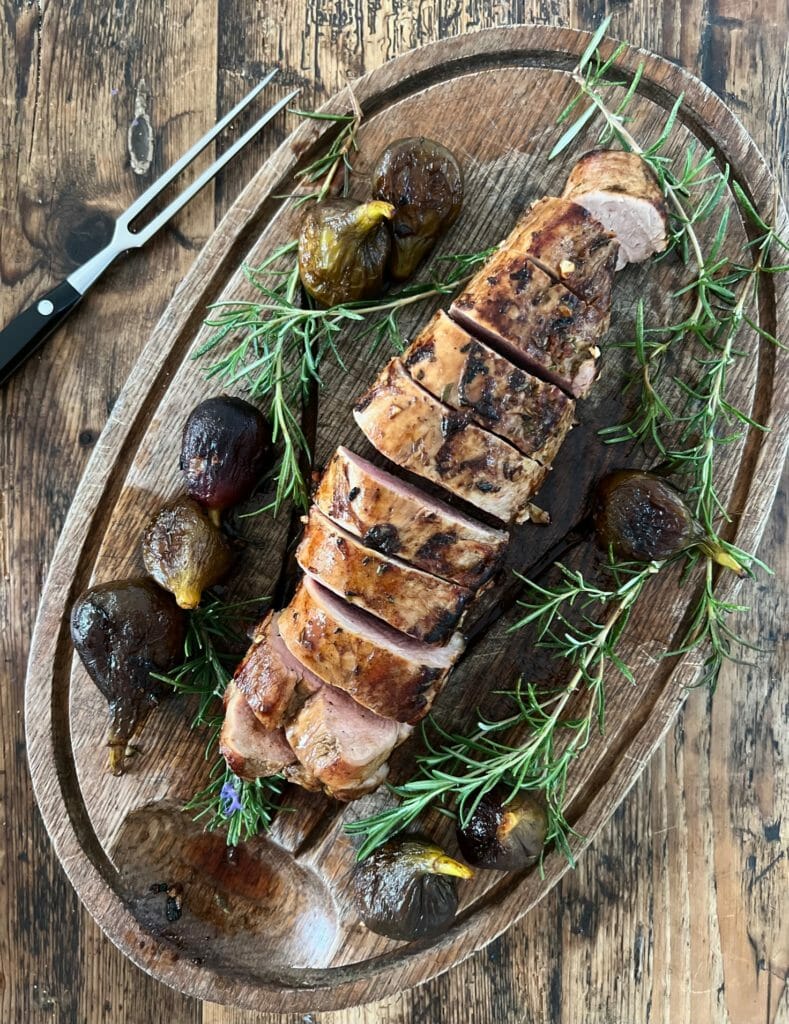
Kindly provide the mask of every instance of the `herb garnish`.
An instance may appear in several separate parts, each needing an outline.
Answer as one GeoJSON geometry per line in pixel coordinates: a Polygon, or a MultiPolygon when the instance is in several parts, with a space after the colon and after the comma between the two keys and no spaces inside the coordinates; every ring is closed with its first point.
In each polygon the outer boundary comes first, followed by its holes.
{"type": "MultiPolygon", "coordinates": [[[[475,267],[487,260],[494,249],[437,258],[426,281],[402,287],[379,298],[352,302],[321,309],[302,291],[296,259],[297,241],[281,244],[258,267],[243,266],[244,276],[260,295],[255,301],[227,300],[213,304],[205,324],[213,331],[195,353],[194,359],[214,358],[206,367],[206,377],[222,380],[226,385],[245,384],[251,399],[267,399],[274,443],[281,445],[282,451],[273,501],[260,511],[271,511],[276,515],[288,500],[304,510],[308,507],[308,487],[302,466],[312,458],[301,425],[301,408],[311,386],[321,384],[320,368],[327,356],[344,366],[337,342],[341,331],[357,326],[359,339],[367,339],[373,351],[385,341],[396,350],[403,348],[397,317],[409,306],[454,293],[471,275],[475,267]]],[[[324,200],[333,188],[339,169],[343,169],[341,195],[348,195],[351,161],[362,113],[352,92],[353,115],[293,111],[301,116],[334,122],[340,128],[327,152],[299,173],[299,180],[317,188],[289,197],[297,205],[324,200]]]]}
{"type": "MultiPolygon", "coordinates": [[[[214,756],[223,719],[221,700],[241,652],[249,643],[238,628],[254,620],[263,599],[227,603],[214,597],[190,613],[184,647],[184,662],[167,676],[156,676],[180,693],[198,695],[198,710],[191,724],[192,728],[207,728],[206,761],[214,756]]],[[[210,831],[223,827],[227,829],[227,844],[234,847],[243,839],[249,839],[270,827],[284,783],[281,776],[268,777],[249,782],[242,780],[231,771],[223,757],[218,757],[210,771],[209,784],[189,801],[183,809],[195,811],[194,820],[204,820],[204,827],[210,831]]]]}
{"type": "MultiPolygon", "coordinates": [[[[755,557],[722,539],[718,524],[730,520],[715,485],[715,459],[720,446],[738,440],[747,429],[764,429],[727,399],[728,370],[743,355],[734,345],[743,322],[774,345],[780,343],[746,315],[762,274],[789,270],[788,266],[770,264],[773,247],[789,247],[761,217],[737,181],[730,183],[735,200],[760,233],[748,247],[756,256],[748,266],[722,256],[728,218],[725,212],[706,254],[695,227],[714,212],[731,181],[730,169],[715,170],[712,150],[698,156],[690,148],[676,176],[664,151],[683,101],[680,95],[655,143],[642,148],[626,128],[627,112],[644,70],[640,64],[619,104],[610,107],[600,89],[627,84],[606,77],[628,45],[621,43],[607,60],[597,50],[610,22],[610,15],[597,30],[572,75],[580,90],[558,118],[564,124],[585,98],[590,101],[551,150],[550,159],[562,152],[598,114],[605,122],[599,140],[602,145],[615,138],[624,149],[638,153],[657,175],[670,209],[670,246],[685,263],[694,263],[693,278],[674,294],[693,298],[693,311],[678,323],[647,328],[643,304],[638,305],[634,340],[626,346],[635,354],[639,405],[631,420],[602,432],[607,442],[637,441],[653,449],[672,470],[688,474],[689,500],[713,547],[724,550],[734,570],[749,575],[755,567],[768,568],[755,557]],[[666,352],[675,343],[697,346],[698,380],[666,382],[661,370],[666,352]]],[[[391,790],[401,803],[376,815],[345,826],[349,833],[365,837],[357,854],[361,859],[433,805],[467,823],[483,796],[499,784],[509,788],[511,797],[521,790],[541,790],[547,803],[548,837],[574,863],[564,806],[569,766],[588,744],[593,726],[603,727],[606,673],[612,670],[634,684],[634,675],[617,650],[633,609],[650,578],[680,558],[686,561],[684,579],[700,564],[704,575],[702,591],[694,609],[690,629],[676,655],[705,646],[709,647],[702,680],[713,687],[723,662],[745,643],[726,622],[730,613],[746,609],[715,596],[716,566],[703,543],[664,562],[608,566],[614,584],[606,590],[587,580],[580,572],[558,565],[559,583],[549,588],[524,580],[528,595],[521,603],[525,613],[512,628],[536,627],[538,643],[576,666],[571,678],[559,691],[546,695],[522,680],[512,695],[516,710],[508,717],[493,721],[482,718],[471,735],[451,734],[432,722],[441,742],[434,743],[423,727],[427,751],[416,758],[416,776],[391,790]],[[584,692],[583,711],[574,718],[562,718],[572,697],[584,692]],[[507,736],[529,729],[527,739],[507,743],[507,736]]]]}

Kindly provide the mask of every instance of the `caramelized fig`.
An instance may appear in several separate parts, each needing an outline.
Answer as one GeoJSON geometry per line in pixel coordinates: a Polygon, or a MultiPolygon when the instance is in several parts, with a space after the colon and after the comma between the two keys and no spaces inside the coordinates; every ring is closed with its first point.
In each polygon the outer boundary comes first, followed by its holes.
{"type": "Polygon", "coordinates": [[[714,560],[742,576],[743,569],[732,556],[708,535],[686,506],[679,492],[663,478],[651,473],[633,470],[619,470],[605,477],[596,488],[593,510],[596,535],[602,547],[611,549],[616,556],[627,560],[646,561],[666,559],[688,548],[697,547],[714,560]]]}
{"type": "Polygon", "coordinates": [[[391,247],[391,239],[385,222],[394,215],[394,208],[387,202],[374,201],[358,204],[348,199],[335,199],[320,203],[307,211],[302,224],[298,244],[298,258],[300,277],[305,290],[320,304],[327,307],[374,296],[381,292],[391,247]]]}
{"type": "Polygon", "coordinates": [[[147,578],[107,583],[92,587],[79,597],[72,608],[70,623],[73,644],[89,675],[109,704],[110,723],[106,741],[109,748],[108,769],[115,775],[122,775],[127,745],[140,728],[152,709],[173,692],[167,685],[153,678],[151,673],[166,674],[182,660],[186,623],[184,613],[177,608],[172,598],[147,578]]]}
{"type": "Polygon", "coordinates": [[[455,878],[470,878],[474,874],[468,867],[449,857],[438,847],[413,837],[404,837],[389,841],[371,854],[356,867],[353,878],[354,901],[362,920],[374,932],[397,940],[409,940],[434,935],[442,931],[454,918],[459,904],[455,878]]]}
{"type": "Polygon", "coordinates": [[[389,145],[379,157],[372,175],[372,193],[375,199],[384,200],[392,204],[396,211],[391,223],[394,242],[390,271],[395,280],[404,280],[411,276],[419,263],[433,247],[441,234],[457,219],[463,203],[463,178],[459,164],[451,152],[438,142],[422,137],[400,139],[389,145]]]}
{"type": "Polygon", "coordinates": [[[203,590],[217,582],[231,566],[231,552],[229,546],[219,529],[197,502],[185,497],[163,507],[152,520],[143,534],[142,548],[145,568],[160,585],[173,593],[180,608],[193,609],[199,604],[203,590]]]}
{"type": "Polygon", "coordinates": [[[179,468],[184,472],[188,494],[207,509],[212,520],[218,525],[220,512],[248,498],[266,468],[271,451],[271,429],[266,419],[258,409],[242,399],[222,395],[201,402],[191,411],[184,428],[179,468]]]}
{"type": "Polygon", "coordinates": [[[518,870],[532,865],[538,860],[544,845],[547,831],[547,815],[543,805],[532,793],[524,792],[508,800],[508,792],[495,790],[484,796],[466,824],[457,826],[457,838],[460,849],[467,861],[477,867],[511,871],[518,870]]]}

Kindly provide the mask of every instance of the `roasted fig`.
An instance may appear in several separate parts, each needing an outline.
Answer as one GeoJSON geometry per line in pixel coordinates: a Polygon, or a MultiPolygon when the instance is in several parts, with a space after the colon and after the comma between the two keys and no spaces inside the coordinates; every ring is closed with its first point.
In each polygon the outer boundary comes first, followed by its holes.
{"type": "Polygon", "coordinates": [[[421,137],[400,139],[389,145],[379,157],[372,175],[372,193],[374,198],[392,203],[396,211],[391,222],[394,244],[390,266],[391,276],[397,280],[404,280],[411,276],[419,263],[435,244],[439,237],[459,216],[463,200],[463,178],[459,164],[451,152],[438,142],[421,137]]]}
{"type": "Polygon", "coordinates": [[[467,861],[477,867],[513,871],[530,866],[538,860],[544,845],[547,829],[547,816],[544,806],[533,794],[525,792],[508,799],[509,794],[502,790],[494,790],[484,796],[466,824],[457,826],[457,838],[460,849],[467,861]]]}
{"type": "Polygon", "coordinates": [[[182,660],[186,623],[184,613],[177,608],[172,598],[148,579],[134,579],[107,583],[92,587],[79,597],[72,608],[70,624],[73,644],[89,675],[109,704],[110,722],[106,741],[109,748],[108,770],[117,775],[122,774],[127,746],[154,707],[173,692],[167,685],[153,678],[151,673],[166,674],[182,660]]]}
{"type": "Polygon", "coordinates": [[[409,940],[436,935],[454,919],[458,904],[456,878],[470,878],[474,874],[468,867],[449,857],[438,847],[413,837],[404,837],[390,841],[372,853],[356,867],[353,878],[354,901],[362,920],[374,932],[397,940],[409,940]]]}
{"type": "Polygon", "coordinates": [[[215,583],[225,574],[231,563],[231,552],[228,544],[219,529],[197,502],[185,497],[163,507],[150,522],[143,535],[142,548],[145,568],[160,585],[173,593],[180,608],[193,609],[199,604],[203,590],[215,583]]]}
{"type": "Polygon", "coordinates": [[[694,518],[678,491],[662,477],[647,472],[632,470],[619,470],[605,477],[598,485],[594,497],[593,512],[596,535],[600,544],[620,558],[638,561],[663,560],[691,547],[698,547],[709,557],[740,575],[744,573],[738,562],[719,544],[708,536],[701,524],[694,518]]]}
{"type": "Polygon", "coordinates": [[[382,289],[391,247],[391,238],[385,222],[394,215],[394,209],[388,202],[374,201],[360,204],[348,199],[336,199],[319,203],[307,212],[302,223],[298,244],[298,258],[300,277],[305,290],[320,304],[327,307],[378,295],[382,289]]]}
{"type": "Polygon", "coordinates": [[[207,509],[211,519],[218,525],[221,512],[249,497],[266,468],[271,452],[271,431],[268,421],[258,409],[242,399],[222,395],[201,402],[191,411],[184,428],[179,468],[184,472],[188,494],[207,509]]]}

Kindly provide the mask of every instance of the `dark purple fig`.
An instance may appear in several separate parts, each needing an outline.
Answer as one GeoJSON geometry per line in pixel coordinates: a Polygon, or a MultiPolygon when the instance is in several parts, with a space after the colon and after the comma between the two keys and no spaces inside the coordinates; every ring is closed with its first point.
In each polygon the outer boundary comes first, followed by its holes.
{"type": "Polygon", "coordinates": [[[89,675],[108,702],[110,719],[106,742],[109,748],[108,768],[115,776],[123,773],[127,745],[139,730],[152,709],[173,692],[169,686],[154,678],[151,673],[166,674],[182,661],[186,619],[171,597],[148,579],[132,579],[93,586],[79,597],[72,608],[70,624],[73,644],[89,675]]]}
{"type": "Polygon", "coordinates": [[[244,400],[222,395],[200,402],[191,412],[184,427],[179,468],[184,472],[188,494],[207,509],[212,519],[218,524],[220,512],[249,498],[269,464],[271,453],[271,431],[268,421],[258,409],[244,400]]]}
{"type": "Polygon", "coordinates": [[[190,609],[197,607],[204,590],[220,580],[229,569],[232,559],[230,547],[219,529],[199,504],[190,498],[183,498],[163,507],[150,522],[143,535],[142,548],[145,568],[159,584],[174,595],[177,603],[181,608],[190,609]]]}
{"type": "Polygon", "coordinates": [[[509,793],[495,789],[484,796],[466,824],[457,826],[457,838],[460,849],[467,861],[477,867],[507,871],[519,870],[532,865],[538,860],[544,845],[547,831],[547,817],[544,805],[532,794],[524,792],[508,800],[509,793]]]}
{"type": "Polygon", "coordinates": [[[432,936],[446,928],[455,916],[458,904],[456,878],[471,878],[473,873],[467,866],[447,856],[441,848],[412,837],[404,837],[391,840],[373,852],[356,867],[353,878],[354,901],[361,918],[370,930],[393,939],[408,940],[432,936]]]}
{"type": "Polygon", "coordinates": [[[379,157],[372,174],[372,194],[374,198],[392,203],[396,211],[391,222],[394,243],[389,271],[396,280],[405,280],[411,276],[420,262],[459,215],[463,200],[463,178],[459,164],[451,152],[438,142],[422,137],[399,139],[388,146],[379,157]]]}
{"type": "Polygon", "coordinates": [[[375,201],[360,204],[348,199],[334,199],[320,203],[308,210],[303,220],[298,243],[298,259],[301,282],[309,295],[322,305],[328,307],[375,296],[381,293],[391,248],[391,238],[385,222],[395,213],[390,203],[375,201]]]}
{"type": "Polygon", "coordinates": [[[708,535],[689,510],[678,491],[662,477],[644,471],[622,470],[611,473],[601,480],[596,489],[593,506],[595,530],[599,543],[619,558],[637,561],[663,560],[690,548],[697,547],[714,560],[742,576],[743,569],[730,554],[708,535]]]}

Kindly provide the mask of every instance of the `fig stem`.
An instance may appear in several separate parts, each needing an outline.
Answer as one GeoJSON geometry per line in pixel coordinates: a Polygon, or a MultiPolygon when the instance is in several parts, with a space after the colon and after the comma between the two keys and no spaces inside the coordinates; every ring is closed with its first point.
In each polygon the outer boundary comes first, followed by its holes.
{"type": "Polygon", "coordinates": [[[178,606],[187,610],[192,610],[198,607],[202,594],[200,590],[194,587],[188,586],[176,588],[173,591],[178,606]]]}
{"type": "Polygon", "coordinates": [[[357,207],[353,212],[353,220],[359,228],[366,232],[379,224],[384,219],[391,220],[395,213],[395,207],[390,203],[380,200],[372,200],[357,207]]]}
{"type": "Polygon", "coordinates": [[[743,578],[747,576],[747,572],[733,556],[718,544],[711,540],[704,540],[698,545],[704,554],[718,564],[734,572],[738,577],[743,578]]]}
{"type": "Polygon", "coordinates": [[[109,749],[106,766],[107,771],[116,776],[121,776],[124,772],[124,764],[126,748],[126,741],[121,739],[108,738],[107,745],[109,749]]]}
{"type": "Polygon", "coordinates": [[[474,873],[472,869],[447,855],[443,854],[433,859],[431,865],[431,873],[436,874],[452,876],[464,879],[469,879],[473,877],[474,873]]]}

